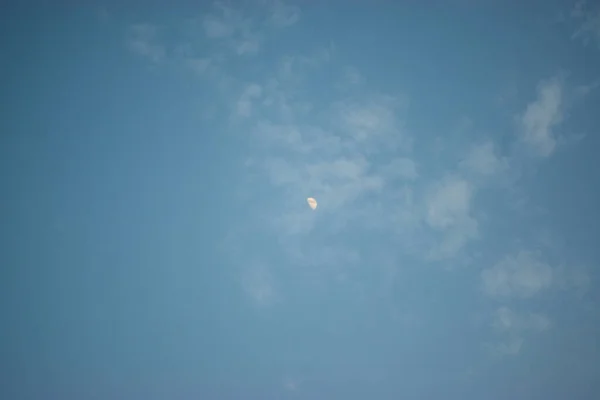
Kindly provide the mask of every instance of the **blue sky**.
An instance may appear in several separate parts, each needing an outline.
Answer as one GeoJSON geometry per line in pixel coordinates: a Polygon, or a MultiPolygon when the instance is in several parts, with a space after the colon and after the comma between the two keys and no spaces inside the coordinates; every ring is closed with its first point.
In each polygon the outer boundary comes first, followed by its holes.
{"type": "Polygon", "coordinates": [[[417,399],[593,399],[600,389],[599,310],[600,217],[599,212],[600,8],[592,2],[547,1],[513,2],[299,2],[266,0],[170,5],[7,8],[2,21],[2,108],[0,150],[2,185],[0,273],[0,394],[6,399],[417,399]],[[320,203],[313,212],[305,201],[310,195],[320,203]]]}

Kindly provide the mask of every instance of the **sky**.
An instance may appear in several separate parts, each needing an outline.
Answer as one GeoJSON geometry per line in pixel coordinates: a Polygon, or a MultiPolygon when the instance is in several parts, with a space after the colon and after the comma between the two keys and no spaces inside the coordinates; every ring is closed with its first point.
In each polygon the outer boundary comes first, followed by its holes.
{"type": "Polygon", "coordinates": [[[600,161],[600,5],[591,1],[477,1],[383,2],[253,0],[212,2],[62,3],[3,7],[0,40],[2,52],[0,142],[0,397],[8,399],[479,399],[596,399],[600,390],[600,245],[600,161]],[[315,211],[307,205],[307,196],[319,201],[315,211]]]}

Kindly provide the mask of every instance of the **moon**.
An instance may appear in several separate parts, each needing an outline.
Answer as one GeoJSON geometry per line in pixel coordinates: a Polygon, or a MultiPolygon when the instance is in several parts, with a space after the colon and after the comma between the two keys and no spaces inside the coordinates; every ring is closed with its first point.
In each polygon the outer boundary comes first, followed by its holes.
{"type": "Polygon", "coordinates": [[[317,207],[317,202],[314,198],[310,197],[308,199],[307,197],[307,202],[311,209],[315,210],[317,207]]]}

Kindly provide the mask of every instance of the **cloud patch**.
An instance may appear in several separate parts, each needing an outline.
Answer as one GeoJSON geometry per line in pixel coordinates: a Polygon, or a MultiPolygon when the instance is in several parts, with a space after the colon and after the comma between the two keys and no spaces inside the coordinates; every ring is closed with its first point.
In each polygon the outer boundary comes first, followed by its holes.
{"type": "Polygon", "coordinates": [[[468,154],[460,163],[460,167],[470,172],[470,173],[485,176],[492,176],[507,170],[509,165],[507,159],[497,155],[494,143],[490,141],[476,144],[472,146],[468,154]]]}
{"type": "Polygon", "coordinates": [[[478,223],[471,215],[471,201],[473,194],[473,186],[466,180],[457,176],[449,176],[436,183],[431,187],[426,203],[426,213],[425,220],[430,227],[442,234],[442,241],[430,252],[430,258],[437,260],[452,257],[462,249],[468,241],[478,236],[478,223]]]}
{"type": "Polygon", "coordinates": [[[300,11],[298,7],[286,4],[280,1],[270,1],[264,3],[260,14],[250,16],[222,2],[214,2],[214,12],[204,17],[201,22],[204,33],[209,38],[220,42],[230,49],[235,54],[240,56],[256,54],[260,51],[269,26],[277,28],[285,28],[293,25],[300,19],[300,11]],[[268,15],[266,23],[264,14],[268,15]]]}
{"type": "Polygon", "coordinates": [[[157,26],[145,23],[141,23],[130,26],[128,34],[127,43],[128,47],[135,53],[148,59],[154,63],[158,63],[164,60],[166,53],[166,48],[159,40],[158,34],[159,30],[157,26]]]}
{"type": "Polygon", "coordinates": [[[550,289],[574,290],[579,296],[583,296],[589,287],[591,280],[585,268],[577,267],[567,267],[563,265],[552,266],[543,260],[539,252],[527,251],[522,250],[514,255],[508,255],[491,267],[484,269],[481,273],[481,284],[484,293],[490,297],[501,300],[507,300],[512,298],[521,299],[529,299],[550,289]]]}
{"type": "Polygon", "coordinates": [[[551,327],[551,322],[549,318],[543,314],[524,312],[517,312],[505,306],[496,309],[493,314],[491,320],[490,325],[495,334],[500,337],[499,341],[488,345],[493,355],[501,357],[506,356],[516,356],[521,352],[526,337],[546,331],[551,327]]]}
{"type": "Polygon", "coordinates": [[[520,133],[522,141],[533,150],[535,154],[544,157],[548,157],[554,152],[556,145],[556,135],[555,128],[563,120],[562,105],[562,99],[563,89],[561,81],[556,78],[540,83],[537,89],[537,99],[526,106],[525,112],[519,118],[520,133]]]}
{"type": "Polygon", "coordinates": [[[587,1],[581,0],[576,3],[571,13],[571,17],[580,23],[578,27],[572,35],[572,39],[580,40],[584,45],[595,44],[600,50],[600,8],[593,10],[590,9],[587,1]]]}
{"type": "Polygon", "coordinates": [[[384,146],[389,149],[411,151],[412,139],[406,134],[403,124],[399,118],[408,106],[405,99],[388,95],[373,95],[370,99],[360,101],[352,100],[340,101],[333,105],[336,112],[336,119],[334,123],[338,125],[340,132],[346,133],[357,146],[369,146],[364,150],[375,150],[370,146],[384,146]]]}
{"type": "Polygon", "coordinates": [[[490,297],[501,298],[509,298],[513,297],[524,298],[530,298],[546,289],[550,288],[553,282],[554,272],[552,268],[547,264],[541,261],[538,254],[526,251],[522,251],[513,256],[507,256],[492,267],[482,271],[481,278],[484,292],[490,297]]]}
{"type": "Polygon", "coordinates": [[[247,117],[251,116],[253,107],[253,102],[260,98],[262,94],[262,86],[255,84],[249,84],[243,91],[237,103],[237,109],[236,107],[237,116],[242,117],[247,117]]]}
{"type": "Polygon", "coordinates": [[[271,6],[270,19],[271,23],[277,27],[282,28],[291,26],[295,24],[299,21],[301,14],[300,8],[294,5],[286,4],[280,1],[272,1],[271,6]]]}
{"type": "Polygon", "coordinates": [[[274,280],[270,271],[264,264],[252,264],[243,269],[241,275],[241,285],[247,295],[255,306],[262,308],[271,306],[277,301],[279,297],[276,290],[274,280]]]}
{"type": "MultiPolygon", "coordinates": [[[[167,66],[164,71],[197,79],[183,95],[198,96],[203,107],[212,108],[213,128],[231,141],[231,173],[232,196],[239,196],[240,206],[224,201],[223,219],[231,224],[222,251],[240,292],[257,311],[270,312],[274,306],[308,304],[318,296],[344,296],[342,304],[352,310],[374,308],[381,323],[424,325],[436,296],[410,294],[422,290],[439,291],[431,285],[438,277],[422,273],[423,265],[447,269],[465,265],[465,294],[473,290],[488,309],[483,311],[484,337],[473,337],[474,342],[487,343],[494,356],[514,356],[522,352],[532,336],[546,332],[561,319],[542,307],[568,291],[585,297],[593,281],[584,270],[548,262],[536,244],[524,243],[529,227],[521,229],[520,223],[536,223],[534,205],[523,201],[519,211],[525,222],[513,220],[513,196],[529,200],[525,191],[539,161],[547,162],[565,142],[560,129],[572,104],[595,90],[597,82],[572,89],[561,76],[532,83],[533,95],[520,99],[526,88],[509,86],[497,116],[496,109],[485,110],[484,101],[474,106],[469,101],[450,108],[452,85],[432,94],[450,97],[437,101],[427,101],[430,91],[408,92],[425,86],[435,87],[435,83],[404,77],[393,83],[369,74],[373,60],[343,58],[355,53],[351,43],[339,48],[322,36],[312,49],[304,49],[307,36],[292,28],[309,15],[279,0],[262,0],[244,10],[249,5],[217,1],[208,13],[166,30],[150,24],[132,25],[127,31],[127,47],[153,65],[167,66]],[[500,255],[482,268],[472,268],[504,244],[487,242],[486,229],[498,227],[506,240],[519,240],[523,250],[500,255]],[[320,206],[313,212],[305,202],[306,197],[316,197],[320,206]],[[523,107],[504,114],[519,99],[523,107]],[[398,91],[390,91],[402,80],[407,85],[398,91]],[[461,125],[448,129],[448,121],[460,121],[461,125]],[[436,104],[443,104],[445,112],[437,113],[436,104]],[[415,280],[403,286],[405,278],[415,280]]],[[[593,14],[583,8],[574,15],[583,24],[574,39],[595,40],[593,14]]],[[[291,379],[285,385],[290,392],[302,388],[291,379]]],[[[480,94],[463,92],[460,100],[480,94]]],[[[441,282],[439,290],[457,289],[441,282]]],[[[413,67],[396,72],[419,72],[413,67]]],[[[444,82],[457,82],[443,75],[444,82]]],[[[336,329],[346,329],[335,320],[336,329]]],[[[490,104],[497,100],[490,92],[490,104]]]]}

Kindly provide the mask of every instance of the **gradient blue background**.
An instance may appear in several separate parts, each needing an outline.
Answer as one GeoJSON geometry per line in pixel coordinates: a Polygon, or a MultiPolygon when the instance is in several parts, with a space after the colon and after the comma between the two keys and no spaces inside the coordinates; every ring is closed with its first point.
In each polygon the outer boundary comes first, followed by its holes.
{"type": "Polygon", "coordinates": [[[290,4],[277,1],[152,4],[142,8],[124,5],[3,7],[0,37],[2,60],[0,79],[0,398],[9,399],[595,399],[600,389],[599,212],[600,9],[591,2],[547,1],[457,2],[353,3],[336,1],[290,4]],[[304,200],[312,195],[320,202],[316,211],[310,210],[304,200]]]}

